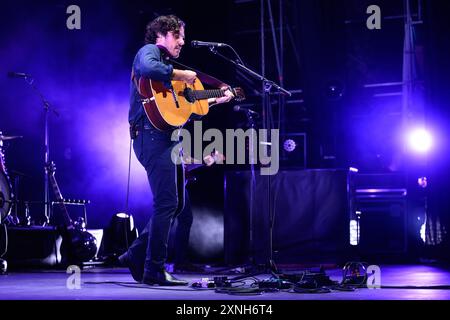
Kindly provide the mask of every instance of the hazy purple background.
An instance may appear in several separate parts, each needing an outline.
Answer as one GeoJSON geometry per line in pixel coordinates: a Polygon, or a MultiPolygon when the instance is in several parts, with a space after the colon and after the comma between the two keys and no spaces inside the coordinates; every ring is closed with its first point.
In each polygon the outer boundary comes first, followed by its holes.
{"type": "MultiPolygon", "coordinates": [[[[57,165],[56,176],[65,197],[91,200],[88,210],[89,226],[93,228],[105,227],[112,215],[125,209],[129,144],[127,116],[128,108],[130,67],[135,53],[142,44],[144,25],[157,14],[175,12],[187,22],[187,42],[192,39],[232,43],[249,67],[260,72],[259,23],[258,1],[221,1],[220,15],[214,13],[219,2],[155,1],[77,1],[82,13],[81,30],[66,29],[66,9],[73,1],[18,1],[3,3],[0,12],[0,131],[8,135],[24,135],[23,139],[10,141],[5,148],[8,169],[26,174],[21,186],[21,199],[43,200],[43,109],[39,97],[23,79],[6,78],[7,71],[25,72],[34,76],[34,83],[61,116],[50,115],[50,132],[51,158],[57,165]]],[[[302,89],[304,102],[287,104],[282,122],[285,129],[291,133],[308,132],[308,162],[312,168],[356,166],[363,172],[387,173],[405,168],[392,166],[403,143],[398,120],[401,103],[399,96],[373,99],[374,91],[363,90],[363,84],[401,81],[403,34],[402,20],[387,20],[380,31],[368,31],[361,23],[343,24],[344,19],[365,17],[365,8],[372,2],[367,0],[319,1],[285,1],[286,17],[291,29],[285,40],[285,85],[287,89],[302,89]],[[342,98],[330,96],[330,84],[337,84],[343,91],[342,98]],[[335,154],[335,161],[325,161],[323,155],[335,154]]],[[[448,140],[449,99],[448,19],[436,0],[424,3],[424,27],[418,26],[417,40],[425,63],[420,68],[425,87],[425,100],[419,102],[428,126],[435,135],[435,147],[425,160],[406,156],[406,164],[412,168],[411,176],[429,174],[433,189],[429,209],[448,219],[448,140]]],[[[151,193],[143,169],[132,154],[130,210],[140,228],[146,223],[152,203],[151,193]]],[[[186,46],[181,59],[226,81],[232,68],[206,50],[193,49],[186,46]]],[[[277,79],[272,43],[268,31],[266,65],[268,78],[277,79]]],[[[204,129],[215,120],[224,121],[233,106],[213,110],[204,122],[204,129]]],[[[404,1],[380,1],[385,14],[400,14],[404,1]]],[[[220,239],[220,227],[216,218],[196,220],[195,224],[210,223],[220,239]]],[[[37,221],[43,218],[42,207],[33,205],[31,213],[37,221]]],[[[232,78],[241,86],[248,85],[243,78],[232,78]]],[[[278,109],[274,105],[274,115],[278,116],[278,109]]]]}

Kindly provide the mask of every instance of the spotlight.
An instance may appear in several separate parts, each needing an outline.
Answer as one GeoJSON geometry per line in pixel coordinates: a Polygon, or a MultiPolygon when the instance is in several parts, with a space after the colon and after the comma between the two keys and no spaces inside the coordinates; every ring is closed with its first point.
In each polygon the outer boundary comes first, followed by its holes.
{"type": "Polygon", "coordinates": [[[420,153],[425,153],[430,150],[430,149],[432,145],[432,138],[430,133],[424,129],[414,129],[409,135],[408,139],[409,145],[412,150],[417,152],[420,153]]]}

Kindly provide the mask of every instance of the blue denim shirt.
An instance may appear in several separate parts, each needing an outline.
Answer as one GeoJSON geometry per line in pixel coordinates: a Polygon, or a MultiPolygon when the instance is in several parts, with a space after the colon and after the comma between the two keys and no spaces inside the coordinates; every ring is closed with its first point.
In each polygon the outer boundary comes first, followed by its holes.
{"type": "MultiPolygon", "coordinates": [[[[166,61],[166,54],[162,52],[160,48],[153,44],[147,44],[138,51],[134,59],[132,68],[134,72],[135,77],[137,80],[141,77],[145,77],[154,80],[163,82],[168,89],[171,85],[170,83],[173,70],[173,66],[166,61]]],[[[144,119],[149,122],[146,118],[145,112],[140,99],[141,99],[133,80],[131,78],[130,85],[130,106],[128,119],[131,125],[137,123],[137,121],[144,119]]]]}

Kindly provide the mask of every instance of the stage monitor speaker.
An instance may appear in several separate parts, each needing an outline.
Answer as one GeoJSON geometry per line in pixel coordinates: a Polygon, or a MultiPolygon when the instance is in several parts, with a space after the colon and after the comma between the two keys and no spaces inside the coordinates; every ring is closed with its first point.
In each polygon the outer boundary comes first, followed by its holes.
{"type": "Polygon", "coordinates": [[[224,246],[226,263],[233,265],[246,263],[250,260],[257,264],[265,264],[270,257],[270,240],[272,235],[273,255],[275,263],[289,264],[304,263],[343,263],[347,260],[349,252],[349,224],[351,208],[351,192],[348,184],[353,174],[348,170],[328,169],[317,169],[313,170],[301,170],[281,171],[270,178],[270,191],[267,176],[261,176],[256,171],[256,185],[252,203],[250,201],[251,171],[231,171],[226,173],[225,209],[224,218],[224,246]],[[250,204],[253,203],[253,215],[250,217],[250,204]],[[271,236],[270,231],[271,219],[273,227],[271,236]]]}

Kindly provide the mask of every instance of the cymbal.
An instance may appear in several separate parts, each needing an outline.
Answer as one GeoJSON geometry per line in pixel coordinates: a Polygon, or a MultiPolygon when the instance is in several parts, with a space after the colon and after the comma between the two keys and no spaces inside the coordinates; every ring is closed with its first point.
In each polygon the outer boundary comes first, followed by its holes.
{"type": "Polygon", "coordinates": [[[7,141],[5,140],[10,140],[19,138],[23,138],[23,136],[8,136],[0,134],[0,140],[7,141]]]}

